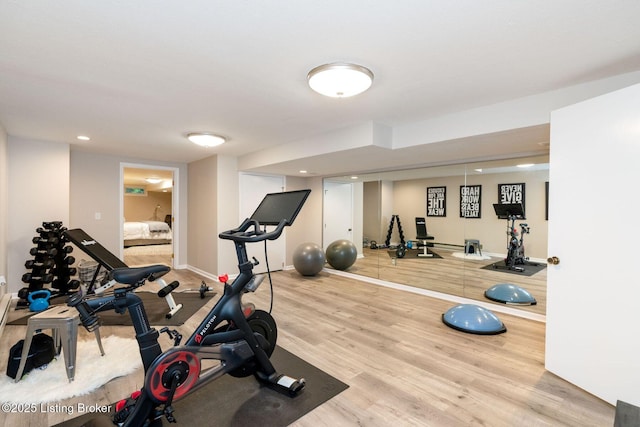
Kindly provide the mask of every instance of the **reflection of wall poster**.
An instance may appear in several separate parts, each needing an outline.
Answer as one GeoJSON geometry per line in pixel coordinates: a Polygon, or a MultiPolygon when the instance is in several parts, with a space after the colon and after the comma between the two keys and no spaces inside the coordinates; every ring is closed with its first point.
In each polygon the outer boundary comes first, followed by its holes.
{"type": "Polygon", "coordinates": [[[525,201],[525,183],[517,183],[513,184],[498,184],[498,204],[516,204],[520,203],[526,216],[525,201]]]}
{"type": "Polygon", "coordinates": [[[147,196],[146,188],[142,186],[125,186],[124,191],[124,195],[129,196],[129,195],[142,196],[147,196]]]}
{"type": "Polygon", "coordinates": [[[481,218],[481,185],[473,185],[469,186],[460,186],[460,217],[465,218],[481,218]]]}
{"type": "Polygon", "coordinates": [[[427,187],[427,217],[446,217],[446,187],[427,187]]]}

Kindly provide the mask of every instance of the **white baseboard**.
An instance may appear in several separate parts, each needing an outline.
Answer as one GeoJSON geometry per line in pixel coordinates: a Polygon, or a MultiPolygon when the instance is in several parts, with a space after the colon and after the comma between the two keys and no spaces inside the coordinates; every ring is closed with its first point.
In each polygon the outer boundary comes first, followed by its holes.
{"type": "Polygon", "coordinates": [[[11,303],[12,295],[8,292],[6,280],[4,276],[0,276],[0,336],[2,335],[4,328],[6,324],[9,312],[9,308],[11,303]]]}

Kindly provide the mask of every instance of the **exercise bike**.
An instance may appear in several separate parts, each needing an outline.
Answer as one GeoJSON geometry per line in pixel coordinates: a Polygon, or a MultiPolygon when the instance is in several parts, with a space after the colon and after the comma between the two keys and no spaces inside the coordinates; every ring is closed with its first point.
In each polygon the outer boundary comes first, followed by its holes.
{"type": "Polygon", "coordinates": [[[520,238],[518,241],[518,231],[514,226],[515,216],[511,216],[511,224],[508,231],[509,239],[507,256],[505,259],[505,264],[508,269],[521,272],[525,271],[523,267],[518,267],[518,265],[525,265],[529,257],[525,257],[524,242],[524,234],[529,234],[530,230],[528,224],[524,223],[519,224],[520,228],[520,238]]]}
{"type": "Polygon", "coordinates": [[[519,234],[515,226],[516,219],[524,219],[524,211],[522,206],[519,202],[518,204],[494,204],[494,209],[498,218],[507,219],[507,255],[504,261],[507,269],[519,272],[524,272],[524,268],[520,265],[525,265],[528,261],[528,257],[525,256],[524,241],[524,234],[529,234],[531,228],[525,223],[519,224],[521,230],[519,234]],[[520,233],[520,239],[517,238],[520,233]]]}
{"type": "Polygon", "coordinates": [[[305,379],[291,377],[278,373],[269,359],[276,346],[277,327],[274,319],[268,312],[256,309],[252,304],[243,305],[242,296],[247,292],[255,292],[265,275],[255,276],[252,270],[257,261],[249,261],[245,244],[278,239],[286,226],[291,226],[311,190],[267,194],[252,216],[236,228],[219,234],[219,238],[234,241],[240,274],[230,283],[223,276],[224,293],[184,344],[180,345],[182,337],[177,331],[163,328],[174,341],[174,346],[163,353],[158,342],[159,332],[150,326],[141,299],[132,291],[149,281],[157,280],[171,270],[162,264],[145,267],[113,269],[110,273],[112,279],[127,286],[115,289],[113,295],[98,297],[89,297],[76,294],[70,298],[68,304],[78,310],[82,324],[92,333],[99,325],[98,312],[114,309],[119,313],[128,310],[135,330],[145,373],[144,386],[117,406],[113,420],[117,425],[139,427],[161,423],[164,416],[169,422],[175,422],[173,402],[226,374],[236,377],[255,376],[261,383],[294,397],[305,387],[305,379]],[[269,232],[260,225],[276,225],[275,229],[269,232]],[[207,369],[203,369],[203,361],[208,367],[212,360],[220,362],[207,369]]]}

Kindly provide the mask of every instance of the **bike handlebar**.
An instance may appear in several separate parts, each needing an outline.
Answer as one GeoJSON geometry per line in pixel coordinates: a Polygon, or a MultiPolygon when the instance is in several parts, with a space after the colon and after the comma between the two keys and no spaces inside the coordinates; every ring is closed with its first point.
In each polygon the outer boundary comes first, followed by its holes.
{"type": "Polygon", "coordinates": [[[279,238],[285,226],[289,225],[285,219],[281,220],[274,230],[270,232],[260,230],[260,226],[259,221],[248,218],[247,217],[240,226],[234,229],[228,230],[220,233],[219,236],[222,239],[231,240],[235,242],[257,242],[267,240],[274,240],[279,238]]]}

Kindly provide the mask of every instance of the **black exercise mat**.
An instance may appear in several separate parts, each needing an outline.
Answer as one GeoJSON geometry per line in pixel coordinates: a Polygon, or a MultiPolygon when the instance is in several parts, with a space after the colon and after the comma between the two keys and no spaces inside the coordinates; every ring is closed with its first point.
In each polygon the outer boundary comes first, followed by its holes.
{"type": "Polygon", "coordinates": [[[502,260],[481,268],[484,269],[503,272],[524,276],[531,276],[546,268],[546,263],[536,263],[528,262],[523,265],[516,265],[516,267],[524,268],[524,271],[520,272],[519,271],[511,270],[506,266],[504,260],[502,260]]]}
{"type": "MultiPolygon", "coordinates": [[[[181,325],[194,314],[216,294],[210,292],[206,294],[204,299],[200,299],[200,294],[195,292],[183,293],[173,293],[176,304],[182,304],[183,306],[172,318],[168,319],[165,317],[169,310],[169,306],[164,298],[160,298],[155,292],[137,292],[136,294],[142,299],[149,321],[152,326],[177,326],[181,325]]],[[[121,315],[112,310],[98,313],[102,325],[109,326],[131,326],[132,324],[128,311],[121,315]]],[[[10,325],[26,325],[29,317],[34,314],[26,309],[24,311],[25,315],[8,323],[10,325]]]]}
{"type": "MultiPolygon", "coordinates": [[[[262,385],[252,376],[241,378],[236,378],[226,375],[173,404],[177,425],[188,426],[245,427],[285,427],[348,388],[349,386],[280,347],[276,348],[271,358],[278,371],[294,377],[304,377],[307,382],[305,389],[297,396],[293,398],[262,385]]],[[[87,414],[57,425],[56,427],[94,427],[106,425],[107,417],[100,418],[93,414],[87,414]]],[[[168,425],[165,419],[164,425],[168,425]]]]}
{"type": "MultiPolygon", "coordinates": [[[[416,259],[414,258],[423,259],[437,259],[442,258],[440,255],[428,249],[427,252],[432,255],[428,257],[418,256],[418,255],[423,253],[423,249],[406,249],[405,254],[403,258],[410,259],[416,259]]],[[[400,259],[396,254],[396,249],[392,250],[388,250],[387,252],[390,258],[396,258],[400,259]]]]}

